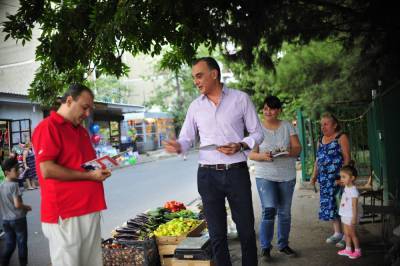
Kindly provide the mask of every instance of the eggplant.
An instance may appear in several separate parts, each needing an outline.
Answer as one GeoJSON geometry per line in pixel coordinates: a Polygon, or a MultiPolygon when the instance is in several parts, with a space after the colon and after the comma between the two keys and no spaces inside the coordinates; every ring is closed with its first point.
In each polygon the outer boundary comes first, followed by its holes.
{"type": "Polygon", "coordinates": [[[129,228],[123,227],[125,228],[117,228],[114,230],[118,233],[125,234],[137,234],[141,231],[139,229],[133,228],[129,228]]]}
{"type": "Polygon", "coordinates": [[[144,225],[144,223],[137,222],[133,220],[128,220],[130,221],[127,221],[128,226],[142,228],[144,225]]]}
{"type": "Polygon", "coordinates": [[[139,230],[142,226],[143,225],[135,222],[133,222],[129,220],[128,222],[127,220],[127,227],[134,228],[138,228],[139,230]]]}
{"type": "Polygon", "coordinates": [[[136,240],[140,237],[138,235],[124,234],[118,234],[113,237],[116,238],[118,240],[123,240],[121,239],[128,240],[136,240]]]}

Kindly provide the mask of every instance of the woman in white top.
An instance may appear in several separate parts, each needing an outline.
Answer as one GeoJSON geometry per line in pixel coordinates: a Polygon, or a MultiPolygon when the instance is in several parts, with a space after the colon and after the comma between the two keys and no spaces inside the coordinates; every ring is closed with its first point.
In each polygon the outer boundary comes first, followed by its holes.
{"type": "Polygon", "coordinates": [[[256,146],[250,154],[249,158],[255,161],[255,166],[256,182],[262,206],[262,220],[260,224],[260,243],[262,251],[262,255],[265,260],[270,260],[271,243],[274,233],[274,228],[275,216],[278,215],[278,249],[284,254],[291,256],[296,254],[288,245],[289,234],[291,225],[291,210],[292,198],[296,181],[296,175],[295,162],[301,150],[301,148],[297,134],[294,128],[290,122],[277,119],[282,111],[282,103],[276,96],[267,96],[264,102],[263,115],[264,113],[263,129],[265,137],[263,142],[260,146],[256,146]]]}

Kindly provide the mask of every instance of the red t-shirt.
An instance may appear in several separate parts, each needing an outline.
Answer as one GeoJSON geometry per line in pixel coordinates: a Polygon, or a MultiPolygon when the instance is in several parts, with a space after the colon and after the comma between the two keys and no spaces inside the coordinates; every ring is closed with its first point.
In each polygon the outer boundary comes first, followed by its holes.
{"type": "Polygon", "coordinates": [[[75,126],[56,112],[51,112],[50,116],[43,120],[35,129],[32,138],[32,142],[36,158],[36,168],[38,173],[41,190],[41,221],[47,223],[57,223],[60,216],[63,219],[80,216],[106,209],[104,190],[102,182],[90,181],[62,181],[50,178],[44,179],[41,173],[39,163],[46,161],[51,160],[62,166],[79,171],[85,171],[81,167],[82,163],[92,160],[96,158],[96,154],[91,144],[88,132],[83,126],[75,126]]]}

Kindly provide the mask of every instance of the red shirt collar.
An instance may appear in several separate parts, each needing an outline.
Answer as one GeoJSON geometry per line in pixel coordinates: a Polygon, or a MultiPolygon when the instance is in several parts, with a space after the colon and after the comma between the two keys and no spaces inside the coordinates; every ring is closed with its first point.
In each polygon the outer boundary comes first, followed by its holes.
{"type": "Polygon", "coordinates": [[[50,115],[51,119],[52,119],[59,124],[62,124],[67,123],[75,127],[76,128],[80,126],[81,125],[76,126],[70,121],[66,119],[61,115],[55,111],[51,111],[50,115]]]}
{"type": "Polygon", "coordinates": [[[50,115],[51,119],[52,119],[56,122],[60,124],[62,124],[66,122],[66,121],[63,116],[62,116],[55,111],[51,111],[50,115]]]}

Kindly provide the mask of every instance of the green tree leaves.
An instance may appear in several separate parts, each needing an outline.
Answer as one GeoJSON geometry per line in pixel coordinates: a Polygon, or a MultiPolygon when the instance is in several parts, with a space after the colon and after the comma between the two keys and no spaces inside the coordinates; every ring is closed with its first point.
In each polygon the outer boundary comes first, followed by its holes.
{"type": "Polygon", "coordinates": [[[275,71],[268,71],[262,66],[255,64],[249,70],[242,64],[238,63],[228,64],[238,78],[239,82],[231,85],[237,88],[241,88],[250,93],[257,107],[261,109],[264,98],[268,95],[277,95],[285,104],[285,115],[292,118],[294,117],[296,109],[301,108],[311,116],[339,102],[360,101],[369,99],[369,91],[370,87],[357,86],[352,75],[354,71],[354,65],[359,61],[359,54],[357,49],[349,51],[345,50],[338,42],[329,40],[322,42],[311,41],[309,45],[293,45],[285,44],[280,52],[280,57],[274,58],[275,71]]]}
{"type": "MultiPolygon", "coordinates": [[[[219,47],[224,48],[228,42],[236,46],[235,52],[229,53],[225,51],[230,61],[243,62],[249,67],[255,63],[267,69],[273,69],[274,57],[282,48],[283,43],[305,45],[314,40],[319,41],[327,39],[336,40],[349,51],[354,48],[358,49],[361,56],[353,65],[359,67],[351,74],[359,77],[359,84],[369,84],[371,80],[382,79],[386,85],[392,83],[399,79],[400,63],[400,54],[398,50],[400,43],[400,24],[395,3],[375,0],[363,1],[359,0],[307,1],[249,1],[237,0],[231,1],[137,0],[112,0],[106,1],[84,0],[45,1],[41,0],[28,1],[22,0],[20,8],[17,13],[8,17],[9,21],[4,23],[6,36],[25,42],[31,40],[33,27],[38,26],[42,31],[39,46],[36,51],[37,59],[46,64],[54,66],[60,74],[68,75],[83,67],[88,72],[91,64],[95,65],[98,73],[119,76],[127,74],[127,67],[122,61],[123,53],[159,55],[166,44],[172,49],[166,53],[163,64],[169,68],[177,70],[182,64],[190,62],[196,54],[199,47],[203,45],[211,51],[219,47]]],[[[295,77],[298,81],[307,82],[310,77],[307,73],[295,77]]],[[[40,88],[31,87],[33,91],[42,89],[53,81],[42,84],[40,88]]],[[[320,82],[318,76],[313,76],[315,82],[320,82]]],[[[327,72],[336,73],[338,69],[332,69],[327,72]]],[[[332,84],[326,84],[323,88],[327,89],[332,84]]],[[[54,89],[47,87],[49,93],[54,89]]]]}

